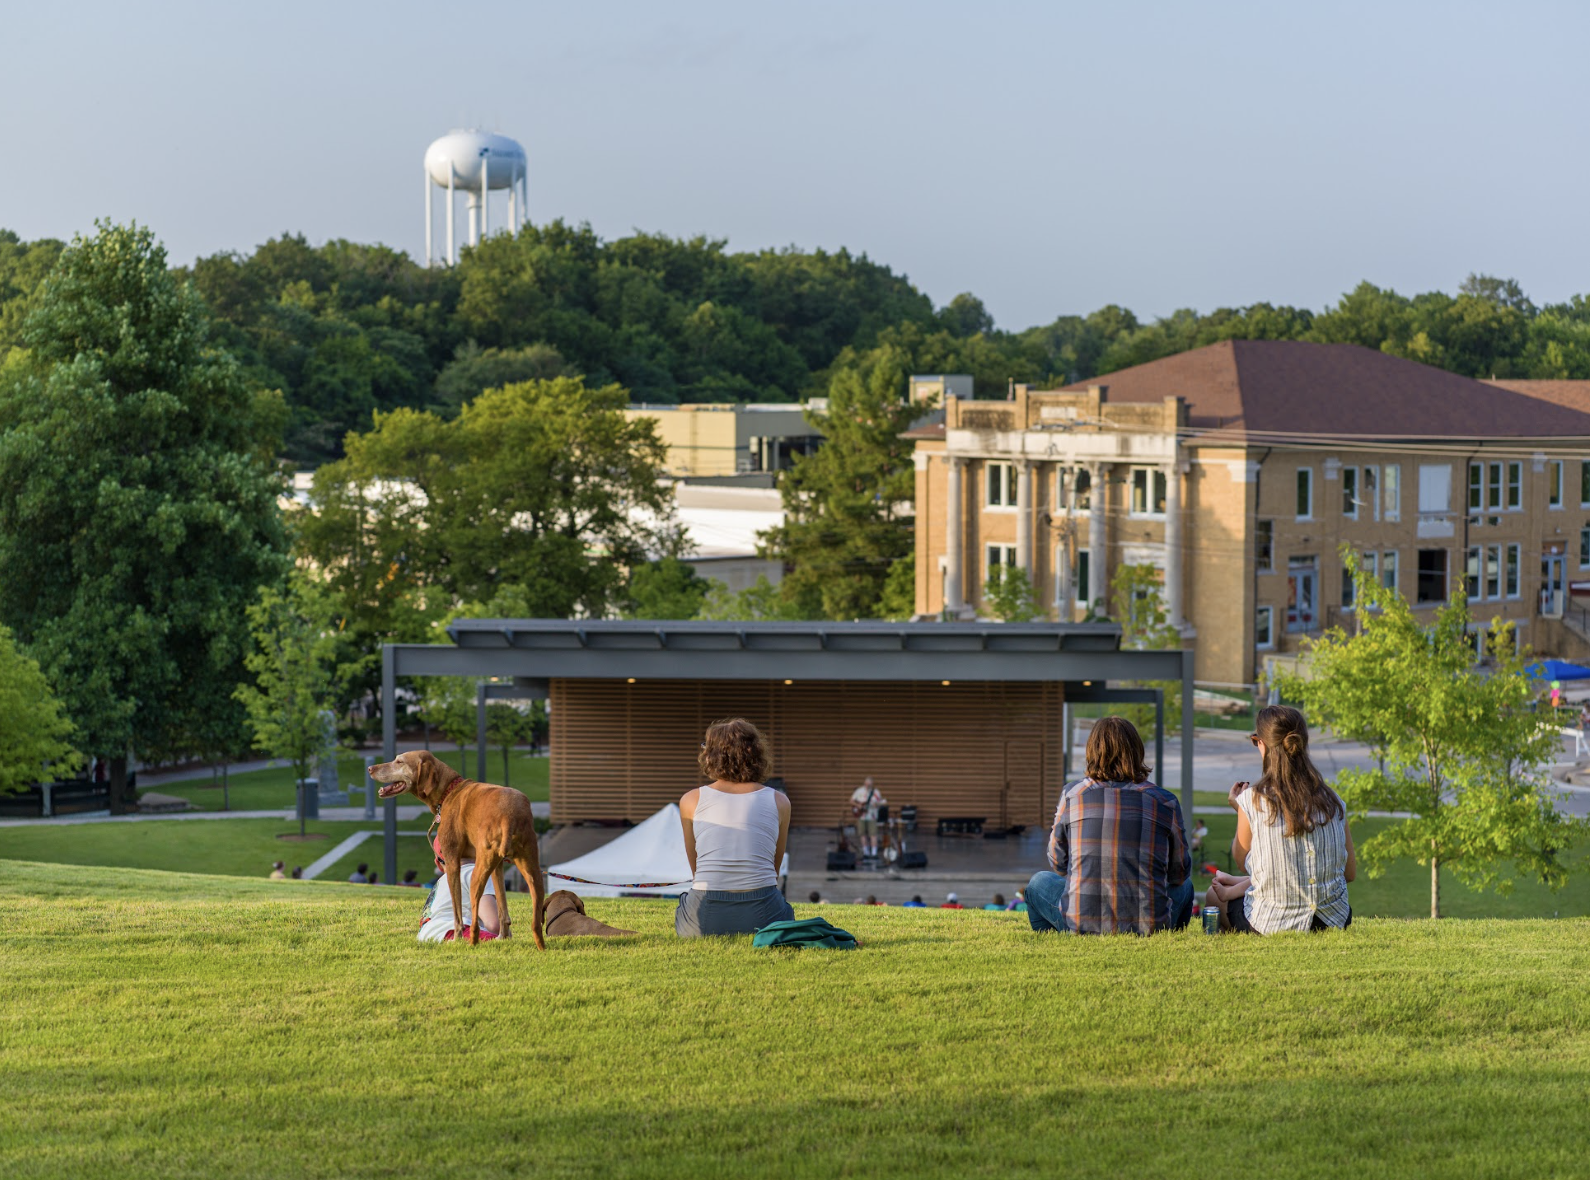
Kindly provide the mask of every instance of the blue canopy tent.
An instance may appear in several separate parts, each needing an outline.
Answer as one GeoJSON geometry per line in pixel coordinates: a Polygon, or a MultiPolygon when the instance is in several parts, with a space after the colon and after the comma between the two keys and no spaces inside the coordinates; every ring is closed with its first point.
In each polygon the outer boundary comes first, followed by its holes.
{"type": "Polygon", "coordinates": [[[1526,668],[1527,674],[1533,679],[1545,681],[1561,681],[1590,679],[1590,668],[1555,659],[1548,659],[1529,664],[1526,668]]]}

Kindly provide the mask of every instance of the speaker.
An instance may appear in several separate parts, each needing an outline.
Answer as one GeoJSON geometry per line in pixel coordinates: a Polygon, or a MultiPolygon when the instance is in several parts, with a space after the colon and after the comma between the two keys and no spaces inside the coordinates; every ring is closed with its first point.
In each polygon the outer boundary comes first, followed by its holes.
{"type": "Polygon", "coordinates": [[[927,857],[924,852],[916,851],[907,851],[903,856],[899,866],[904,869],[919,869],[927,867],[927,857]]]}
{"type": "Polygon", "coordinates": [[[857,868],[856,855],[851,851],[830,851],[827,856],[827,871],[831,872],[846,871],[853,871],[857,868]]]}

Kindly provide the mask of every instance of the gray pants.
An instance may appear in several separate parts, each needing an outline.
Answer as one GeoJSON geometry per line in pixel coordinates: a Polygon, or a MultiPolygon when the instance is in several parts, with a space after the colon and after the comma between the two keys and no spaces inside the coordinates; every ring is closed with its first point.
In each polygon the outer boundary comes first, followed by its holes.
{"type": "Polygon", "coordinates": [[[676,933],[683,938],[722,935],[750,934],[774,921],[793,920],[794,914],[792,908],[775,885],[761,889],[745,891],[705,891],[689,890],[680,897],[675,919],[676,933]]]}

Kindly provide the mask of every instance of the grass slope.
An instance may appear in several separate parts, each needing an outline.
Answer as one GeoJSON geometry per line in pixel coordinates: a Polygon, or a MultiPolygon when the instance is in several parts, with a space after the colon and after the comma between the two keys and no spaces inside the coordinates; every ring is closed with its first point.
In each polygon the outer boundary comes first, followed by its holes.
{"type": "Polygon", "coordinates": [[[669,905],[636,901],[594,902],[596,915],[640,930],[636,939],[462,946],[416,944],[413,892],[0,862],[8,934],[0,944],[0,1165],[7,1177],[503,1176],[574,1177],[830,1176],[1298,1177],[1533,1176],[1581,1172],[1590,1015],[1581,995],[1590,960],[1590,922],[1361,922],[1345,933],[1265,939],[1179,935],[1085,939],[1034,936],[1015,915],[846,909],[838,915],[865,943],[859,952],[758,952],[741,939],[686,943],[673,938],[669,905]]]}

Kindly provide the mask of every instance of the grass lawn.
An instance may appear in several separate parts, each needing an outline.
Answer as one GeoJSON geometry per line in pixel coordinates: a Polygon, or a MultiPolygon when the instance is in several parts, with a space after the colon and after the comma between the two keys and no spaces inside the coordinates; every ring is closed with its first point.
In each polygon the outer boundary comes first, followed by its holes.
{"type": "MultiPolygon", "coordinates": [[[[251,877],[268,875],[272,861],[282,859],[288,868],[310,864],[354,832],[379,826],[364,822],[308,822],[307,831],[326,834],[328,839],[303,843],[277,839],[279,834],[298,831],[296,821],[281,819],[195,819],[0,828],[0,858],[55,862],[61,864],[173,870],[251,877]]],[[[428,866],[424,840],[405,836],[398,841],[402,868],[428,866]]],[[[367,860],[379,866],[383,856],[379,837],[360,846],[354,860],[367,860]]],[[[429,821],[421,820],[399,825],[401,829],[424,830],[429,821]]],[[[346,879],[351,867],[338,879],[346,879]]]]}
{"type": "MultiPolygon", "coordinates": [[[[231,810],[261,810],[295,807],[294,776],[291,768],[273,768],[231,775],[229,789],[231,810]]],[[[549,758],[516,751],[510,757],[509,784],[522,791],[533,801],[548,800],[549,758]]],[[[201,810],[222,810],[223,794],[219,781],[207,777],[147,788],[159,793],[187,799],[201,810]]],[[[356,789],[351,805],[362,805],[362,791],[366,776],[364,760],[354,753],[339,758],[339,776],[344,790],[356,789]]],[[[475,769],[474,754],[466,752],[462,757],[457,749],[436,747],[432,752],[462,774],[465,760],[471,775],[475,769]]],[[[504,767],[500,750],[493,750],[487,760],[487,781],[502,783],[504,767]]]]}
{"type": "Polygon", "coordinates": [[[1357,922],[1349,932],[1264,939],[1187,934],[1093,939],[1033,936],[1017,914],[829,908],[865,944],[858,952],[752,951],[746,938],[680,942],[667,903],[593,901],[596,916],[641,932],[621,941],[555,939],[544,955],[526,938],[476,947],[414,943],[415,903],[408,891],[0,862],[8,931],[0,946],[0,1161],[7,1177],[671,1177],[764,1176],[967,1177],[1529,1177],[1584,1173],[1584,1084],[1590,1073],[1589,922],[1357,922]]]}

